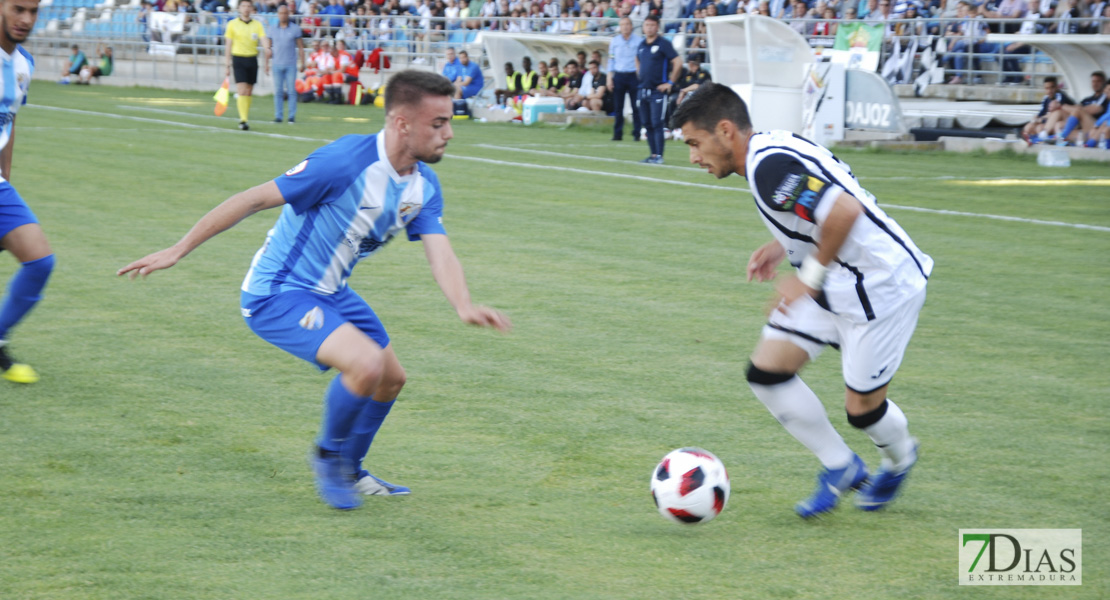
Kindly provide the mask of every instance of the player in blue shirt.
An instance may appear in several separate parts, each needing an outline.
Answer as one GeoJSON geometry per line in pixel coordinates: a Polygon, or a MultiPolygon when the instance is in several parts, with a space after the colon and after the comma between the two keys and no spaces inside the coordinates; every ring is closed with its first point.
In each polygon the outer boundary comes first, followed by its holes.
{"type": "Polygon", "coordinates": [[[637,52],[636,62],[639,79],[639,101],[641,120],[647,130],[646,135],[651,155],[640,162],[652,164],[662,164],[664,144],[664,119],[667,112],[667,104],[669,96],[681,72],[682,61],[670,42],[659,35],[659,17],[650,15],[645,18],[642,27],[644,38],[637,52]]]}
{"type": "Polygon", "coordinates": [[[281,216],[254,258],[242,286],[242,314],[253,331],[267,341],[325,370],[335,368],[339,371],[325,394],[325,411],[313,463],[320,497],[337,509],[353,509],[361,503],[358,495],[407,495],[410,489],[380,480],[363,469],[361,461],[404,384],[405,375],[381,322],[366,303],[346,285],[353,267],[403,231],[410,240],[421,240],[435,280],[463,322],[509,331],[510,319],[494,309],[472,304],[461,266],[451,247],[441,221],[443,198],[438,178],[427,164],[439,162],[452,135],[454,86],[442,76],[409,69],[391,77],[385,96],[386,127],[376,135],[349,135],[323,147],[278,178],[235,195],[208,213],[175,245],[127,265],[118,274],[143,275],[173,266],[197,246],[257,211],[282,206],[281,216]]]}
{"type": "Polygon", "coordinates": [[[34,214],[9,182],[14,142],[14,127],[17,110],[24,104],[34,68],[33,58],[19,43],[25,41],[36,23],[40,0],[4,0],[0,5],[0,103],[0,210],[0,250],[7,250],[22,264],[11,280],[0,305],[0,376],[15,383],[32,383],[38,380],[38,374],[28,365],[15,362],[6,349],[9,331],[21,321],[40,299],[55,263],[54,255],[45,235],[34,214]]]}

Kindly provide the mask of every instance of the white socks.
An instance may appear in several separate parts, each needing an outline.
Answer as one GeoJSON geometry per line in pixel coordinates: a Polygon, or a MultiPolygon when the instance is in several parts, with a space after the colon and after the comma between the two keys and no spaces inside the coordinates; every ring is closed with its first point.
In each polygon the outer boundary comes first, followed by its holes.
{"type": "Polygon", "coordinates": [[[878,448],[882,459],[882,468],[890,470],[900,471],[907,467],[914,457],[914,441],[909,432],[907,418],[896,404],[887,399],[885,413],[876,422],[863,428],[878,448]]]}
{"type": "MultiPolygon", "coordinates": [[[[765,405],[774,417],[799,441],[815,454],[826,468],[832,470],[844,468],[853,461],[854,454],[831,424],[824,407],[812,390],[796,375],[784,382],[769,385],[749,382],[751,388],[758,399],[765,405]]],[[[906,419],[902,416],[903,428],[906,419]]]]}

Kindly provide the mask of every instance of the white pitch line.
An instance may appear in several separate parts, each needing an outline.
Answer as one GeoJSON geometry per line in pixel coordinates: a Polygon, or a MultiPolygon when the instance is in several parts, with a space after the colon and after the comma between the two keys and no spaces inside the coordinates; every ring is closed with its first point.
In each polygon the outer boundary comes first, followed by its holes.
{"type": "Polygon", "coordinates": [[[1110,232],[1110,227],[1054,221],[1041,220],[1001,215],[975,213],[938,209],[934,209],[886,204],[880,204],[880,207],[885,209],[890,208],[900,210],[946,215],[969,217],[1025,223],[1050,226],[1056,226],[1104,232],[1110,232]]]}
{"type": "MultiPolygon", "coordinates": [[[[551,156],[587,160],[594,162],[612,162],[624,164],[641,164],[635,160],[620,159],[577,154],[571,154],[540,150],[488,144],[475,144],[474,147],[515,152],[519,152],[551,156]]],[[[663,167],[669,169],[674,169],[692,172],[703,172],[703,170],[690,167],[686,167],[670,165],[648,165],[644,165],[653,169],[659,167],[663,167]]]]}
{"type": "Polygon", "coordinates": [[[522,163],[475,157],[454,155],[447,155],[446,158],[466,160],[507,166],[538,169],[552,171],[559,171],[590,175],[594,175],[637,180],[660,184],[665,184],[692,187],[704,188],[723,191],[749,191],[745,187],[729,187],[678,181],[641,176],[592,170],[531,163],[522,163]]]}
{"type": "MultiPolygon", "coordinates": [[[[654,183],[703,188],[724,191],[751,191],[743,187],[730,187],[686,182],[617,173],[530,163],[522,163],[483,158],[454,155],[446,155],[450,158],[508,166],[603,176],[644,181],[654,183]]],[[[1056,226],[1104,232],[1110,232],[1110,227],[997,215],[915,207],[886,204],[882,204],[883,209],[888,208],[935,214],[1007,221],[1049,226],[1056,226]]],[[[121,115],[76,109],[41,105],[29,105],[35,108],[97,116],[105,116],[114,118],[167,125],[173,125],[194,129],[227,132],[242,135],[238,130],[126,115],[121,115]]],[[[251,134],[281,139],[287,139],[299,141],[330,142],[334,140],[257,132],[245,132],[251,134]]]]}
{"type": "Polygon", "coordinates": [[[212,131],[221,131],[241,135],[255,135],[274,138],[301,141],[326,142],[334,141],[317,138],[310,138],[253,131],[241,132],[236,129],[217,127],[142,117],[130,115],[121,115],[110,113],[106,113],[70,108],[41,105],[28,105],[34,108],[39,108],[47,110],[121,119],[152,123],[163,125],[173,125],[193,129],[212,131]]]}

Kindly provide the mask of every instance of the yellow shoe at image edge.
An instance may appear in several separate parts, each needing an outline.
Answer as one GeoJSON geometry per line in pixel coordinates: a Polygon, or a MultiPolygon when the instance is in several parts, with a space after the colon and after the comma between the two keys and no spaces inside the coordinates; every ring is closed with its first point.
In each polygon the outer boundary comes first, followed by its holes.
{"type": "Polygon", "coordinates": [[[2,377],[12,382],[28,384],[37,382],[40,378],[33,368],[26,364],[16,363],[11,366],[7,371],[3,372],[2,377]]]}

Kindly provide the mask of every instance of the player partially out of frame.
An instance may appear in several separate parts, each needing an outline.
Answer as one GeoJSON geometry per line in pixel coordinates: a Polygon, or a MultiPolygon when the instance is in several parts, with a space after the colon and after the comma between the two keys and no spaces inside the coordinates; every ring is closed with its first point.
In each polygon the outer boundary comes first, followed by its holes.
{"type": "Polygon", "coordinates": [[[197,246],[260,210],[282,206],[282,213],[253,261],[242,286],[241,311],[250,328],[266,341],[325,370],[335,367],[339,372],[326,390],[324,414],[312,461],[319,493],[325,502],[338,509],[351,509],[360,505],[360,495],[406,495],[410,489],[378,479],[362,468],[362,459],[405,382],[405,375],[383,326],[371,307],[346,285],[353,267],[403,231],[412,240],[421,240],[435,280],[463,322],[509,331],[511,321],[499,311],[472,303],[462,269],[442,225],[443,196],[438,179],[428,164],[440,161],[451,137],[453,84],[440,75],[408,69],[392,76],[385,95],[386,127],[375,135],[348,135],[319,149],[278,178],[234,195],[208,213],[176,244],[125,266],[117,274],[145,275],[173,266],[197,246]]]}
{"type": "Polygon", "coordinates": [[[692,161],[720,179],[737,172],[747,178],[759,213],[775,239],[754,251],[747,266],[748,280],[765,281],[775,278],[777,267],[786,259],[799,270],[777,282],[777,304],[750,359],[747,376],[751,390],[789,432],[817,456],[823,466],[815,492],[794,508],[806,519],[833,510],[844,492],[858,488],[857,507],[876,511],[891,502],[917,459],[917,441],[909,433],[906,415],[886,396],[889,384],[900,365],[925,300],[926,283],[934,261],[918,249],[905,231],[879,208],[873,196],[863,189],[848,166],[826,149],[787,131],[754,133],[745,102],[727,86],[710,83],[676,109],[670,128],[681,128],[692,161]],[[797,374],[806,363],[816,358],[827,345],[841,350],[848,423],[865,431],[878,447],[882,463],[870,480],[865,462],[849,448],[831,424],[822,403],[797,374]]]}
{"type": "Polygon", "coordinates": [[[40,300],[55,263],[54,254],[36,217],[10,183],[16,113],[25,102],[35,64],[30,53],[19,44],[27,39],[36,24],[40,0],[0,0],[0,56],[2,60],[0,86],[4,88],[0,98],[0,206],[0,249],[9,251],[21,265],[10,281],[0,307],[0,376],[15,383],[35,383],[40,377],[29,365],[16,362],[7,349],[9,331],[23,319],[40,300]]]}

